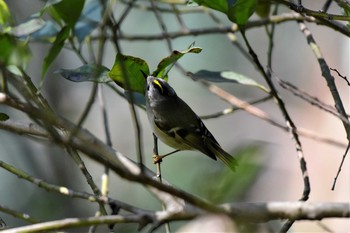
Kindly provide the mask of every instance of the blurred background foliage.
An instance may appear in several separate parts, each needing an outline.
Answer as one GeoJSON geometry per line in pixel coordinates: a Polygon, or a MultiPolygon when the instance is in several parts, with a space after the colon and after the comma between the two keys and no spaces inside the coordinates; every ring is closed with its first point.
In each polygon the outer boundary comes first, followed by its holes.
{"type": "MultiPolygon", "coordinates": [[[[120,27],[119,42],[122,53],[141,58],[147,62],[150,70],[155,70],[159,62],[171,53],[166,42],[164,33],[152,9],[151,2],[156,4],[169,32],[179,32],[179,37],[170,40],[172,50],[183,50],[193,43],[204,50],[198,54],[187,54],[178,61],[185,70],[195,73],[200,70],[222,71],[229,70],[242,74],[264,85],[263,79],[247,57],[227,37],[225,33],[210,33],[197,36],[187,32],[193,30],[218,29],[231,26],[230,17],[220,12],[229,13],[230,9],[219,8],[219,12],[183,5],[172,5],[170,1],[82,1],[72,10],[66,0],[49,8],[47,4],[56,2],[22,0],[18,1],[5,1],[12,15],[1,15],[3,32],[7,30],[13,34],[0,37],[0,55],[9,58],[6,62],[24,68],[36,86],[42,86],[41,91],[56,113],[72,121],[77,122],[89,98],[93,82],[71,82],[54,72],[60,69],[76,69],[85,63],[95,63],[100,33],[99,24],[104,20],[101,3],[108,5],[107,9],[118,19],[128,12],[120,27]],[[77,47],[72,49],[67,40],[69,34],[63,25],[73,28],[76,36],[74,43],[77,47]],[[83,13],[72,16],[67,9],[83,13]],[[155,40],[146,39],[150,35],[160,36],[155,40]],[[175,7],[180,7],[182,13],[177,15],[175,7]],[[185,27],[179,23],[177,16],[184,22],[185,27]]],[[[166,158],[162,165],[163,177],[175,186],[216,203],[247,201],[297,200],[301,194],[303,185],[294,145],[288,134],[242,111],[236,111],[232,114],[204,121],[223,147],[237,157],[240,164],[237,172],[233,174],[220,163],[215,162],[196,152],[181,152],[166,158]]],[[[53,184],[69,187],[78,191],[91,191],[83,175],[63,149],[45,141],[30,139],[0,130],[0,159],[34,176],[53,184]]],[[[294,21],[282,23],[275,27],[272,67],[278,77],[291,82],[326,103],[333,103],[317,62],[303,35],[294,21]]],[[[98,209],[98,204],[67,197],[43,190],[0,169],[0,203],[26,213],[40,220],[50,220],[71,217],[92,217],[98,209]]],[[[345,166],[334,192],[330,188],[345,149],[306,138],[302,140],[311,179],[311,201],[348,201],[350,194],[349,166],[345,166]]],[[[107,110],[113,147],[133,160],[137,161],[133,124],[127,101],[104,84],[103,93],[107,110]]],[[[298,127],[303,127],[343,143],[346,137],[340,121],[279,87],[280,93],[298,127]]],[[[230,106],[199,86],[174,67],[169,74],[169,81],[180,96],[200,115],[216,113],[230,106]]],[[[327,27],[309,23],[308,25],[330,66],[335,68],[349,78],[349,38],[327,27]]],[[[112,173],[110,177],[109,196],[143,208],[156,210],[161,208],[159,201],[140,185],[133,185],[112,173]]],[[[247,36],[263,64],[268,64],[269,40],[266,27],[262,26],[247,31],[247,36]]],[[[146,167],[155,170],[152,160],[153,139],[144,110],[136,108],[141,123],[146,167]]],[[[101,139],[106,141],[100,105],[96,101],[83,125],[101,139]]],[[[264,97],[264,93],[254,87],[223,83],[218,86],[248,102],[264,97]]],[[[110,69],[114,66],[116,52],[113,42],[113,34],[105,34],[108,39],[101,55],[102,65],[110,69]]],[[[100,186],[104,167],[87,158],[83,158],[95,182],[100,186]]],[[[343,232],[350,227],[346,220],[324,220],[325,224],[336,232],[343,232]]],[[[345,106],[349,106],[349,89],[345,82],[336,76],[336,83],[345,106]]],[[[272,100],[258,105],[278,120],[284,120],[272,100]]],[[[302,221],[294,226],[294,231],[320,231],[320,225],[302,221]]],[[[265,5],[259,5],[259,16],[255,14],[249,20],[258,20],[273,13],[265,10],[276,7],[267,0],[265,5]]],[[[15,120],[28,119],[23,114],[0,105],[0,110],[15,120]]],[[[22,221],[0,212],[0,216],[10,227],[24,225],[22,221]]],[[[129,223],[114,227],[121,232],[135,232],[138,227],[129,223]]],[[[303,1],[304,6],[310,9],[321,9],[322,1],[303,1]]],[[[337,4],[332,4],[329,11],[340,14],[342,10],[337,4]]],[[[171,149],[160,143],[160,152],[168,153],[171,149]]],[[[278,14],[290,12],[287,7],[279,6],[278,14]]],[[[242,36],[236,33],[237,41],[242,42],[242,36]]],[[[184,223],[172,224],[175,229],[184,223]]],[[[98,230],[107,230],[105,225],[98,230]]]]}

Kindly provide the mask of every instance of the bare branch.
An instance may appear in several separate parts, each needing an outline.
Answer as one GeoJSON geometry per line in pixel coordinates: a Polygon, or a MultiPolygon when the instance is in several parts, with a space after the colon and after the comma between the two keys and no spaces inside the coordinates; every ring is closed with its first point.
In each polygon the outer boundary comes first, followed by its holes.
{"type": "Polygon", "coordinates": [[[343,156],[340,164],[336,175],[334,179],[333,186],[332,184],[332,189],[330,190],[334,190],[335,188],[336,183],[339,175],[341,171],[343,164],[345,160],[345,159],[350,147],[350,142],[347,147],[343,156]]]}
{"type": "MultiPolygon", "coordinates": [[[[343,105],[343,103],[340,96],[334,81],[334,77],[331,75],[329,67],[325,60],[319,47],[314,39],[312,34],[303,22],[299,21],[300,30],[303,32],[311,49],[316,57],[320,67],[322,74],[326,81],[335,103],[335,106],[340,115],[347,119],[347,115],[343,105]]],[[[347,137],[347,138],[350,143],[350,124],[348,124],[349,120],[342,120],[347,137]]]]}
{"type": "Polygon", "coordinates": [[[340,77],[345,80],[348,86],[350,86],[350,83],[346,76],[343,76],[337,69],[331,68],[330,69],[330,70],[335,71],[338,75],[340,77]]]}
{"type": "MultiPolygon", "coordinates": [[[[270,202],[268,203],[242,203],[226,204],[222,206],[230,213],[230,216],[235,220],[248,221],[250,222],[276,220],[276,219],[311,220],[318,220],[331,217],[346,218],[350,216],[350,203],[316,203],[294,202],[270,202]]],[[[86,226],[121,223],[138,223],[143,226],[150,224],[157,224],[160,222],[166,222],[182,220],[189,220],[201,216],[206,213],[194,211],[192,212],[184,212],[165,215],[161,212],[145,214],[140,214],[125,216],[120,215],[93,217],[87,218],[71,218],[36,224],[28,226],[9,229],[6,233],[34,232],[60,230],[86,226]]]]}
{"type": "MultiPolygon", "coordinates": [[[[18,219],[20,219],[26,222],[32,223],[36,223],[40,222],[40,221],[30,216],[29,214],[20,212],[12,209],[6,206],[0,204],[0,212],[3,212],[12,216],[18,219]]],[[[0,230],[2,230],[2,221],[0,217],[0,230]]]]}
{"type": "Polygon", "coordinates": [[[290,83],[286,81],[281,80],[276,77],[277,80],[280,85],[287,90],[291,91],[293,94],[308,102],[312,105],[314,105],[327,112],[337,117],[343,121],[344,123],[349,125],[350,123],[348,120],[348,119],[341,115],[339,113],[335,108],[331,106],[321,102],[320,100],[315,97],[314,97],[290,83]]]}

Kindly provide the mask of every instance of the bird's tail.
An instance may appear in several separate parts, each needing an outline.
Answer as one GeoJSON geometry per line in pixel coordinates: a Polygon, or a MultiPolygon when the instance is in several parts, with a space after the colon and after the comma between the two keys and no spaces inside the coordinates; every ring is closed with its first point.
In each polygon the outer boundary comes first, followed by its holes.
{"type": "Polygon", "coordinates": [[[208,146],[209,148],[215,155],[217,157],[226,165],[233,171],[235,171],[235,170],[238,165],[238,163],[236,159],[234,158],[229,154],[221,148],[221,146],[216,143],[212,142],[213,143],[207,143],[209,144],[208,146]]]}

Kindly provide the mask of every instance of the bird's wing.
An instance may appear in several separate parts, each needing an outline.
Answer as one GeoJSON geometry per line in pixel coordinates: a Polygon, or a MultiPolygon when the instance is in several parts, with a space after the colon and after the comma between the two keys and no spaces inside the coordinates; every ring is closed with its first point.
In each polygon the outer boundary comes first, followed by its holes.
{"type": "Polygon", "coordinates": [[[169,136],[186,145],[186,147],[197,150],[205,154],[216,161],[216,156],[205,144],[210,140],[217,145],[217,142],[210,132],[207,129],[203,123],[198,117],[196,124],[191,124],[186,126],[186,128],[176,127],[169,127],[169,125],[162,124],[162,121],[158,120],[155,117],[154,123],[155,121],[156,126],[164,132],[169,136]]]}

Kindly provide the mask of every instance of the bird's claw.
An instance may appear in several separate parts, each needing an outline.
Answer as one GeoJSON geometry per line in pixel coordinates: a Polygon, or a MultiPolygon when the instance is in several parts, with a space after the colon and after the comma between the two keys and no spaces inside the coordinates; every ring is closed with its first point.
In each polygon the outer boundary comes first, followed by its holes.
{"type": "Polygon", "coordinates": [[[153,163],[155,164],[163,162],[162,161],[163,156],[155,155],[153,155],[152,157],[153,159],[153,163]]]}

